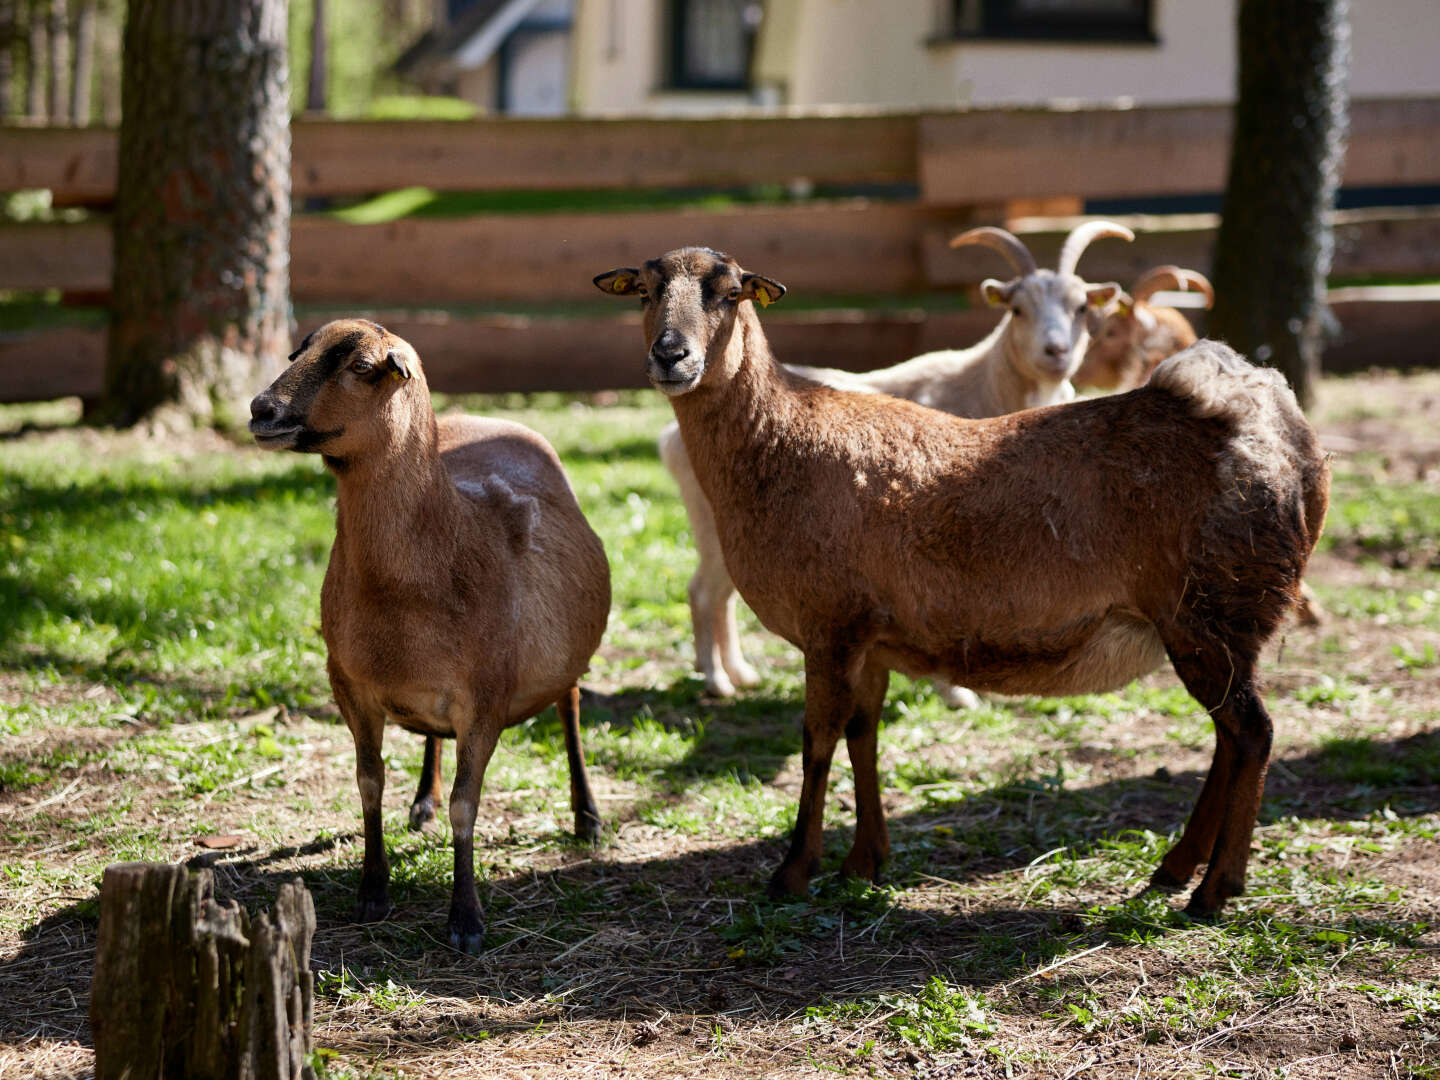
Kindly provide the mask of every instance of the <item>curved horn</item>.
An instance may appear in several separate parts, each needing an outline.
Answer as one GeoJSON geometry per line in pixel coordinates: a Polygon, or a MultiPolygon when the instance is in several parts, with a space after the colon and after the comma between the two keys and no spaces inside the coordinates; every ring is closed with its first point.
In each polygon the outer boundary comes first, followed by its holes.
{"type": "Polygon", "coordinates": [[[1213,305],[1214,293],[1211,283],[1201,273],[1166,264],[1147,271],[1135,284],[1132,293],[1136,301],[1148,300],[1155,292],[1164,290],[1185,291],[1197,291],[1205,297],[1207,309],[1213,305]]]}
{"type": "Polygon", "coordinates": [[[1032,255],[1019,239],[1006,230],[991,226],[983,226],[971,229],[953,238],[948,245],[952,248],[968,245],[986,246],[1002,254],[1020,276],[1024,276],[1036,272],[1037,265],[1032,255]]]}
{"type": "Polygon", "coordinates": [[[1132,242],[1135,236],[1130,229],[1118,224],[1101,220],[1084,222],[1076,227],[1067,237],[1061,249],[1057,270],[1058,274],[1073,274],[1080,256],[1093,240],[1104,237],[1118,237],[1132,242]]]}

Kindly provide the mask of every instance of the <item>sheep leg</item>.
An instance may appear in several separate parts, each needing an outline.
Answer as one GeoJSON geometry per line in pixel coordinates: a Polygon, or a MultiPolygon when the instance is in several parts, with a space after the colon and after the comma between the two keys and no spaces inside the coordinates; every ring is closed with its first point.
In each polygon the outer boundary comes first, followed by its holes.
{"type": "Polygon", "coordinates": [[[769,882],[767,893],[773,899],[807,895],[809,878],[819,869],[822,846],[823,811],[830,764],[843,727],[855,711],[855,696],[845,673],[845,664],[841,658],[831,656],[819,657],[806,654],[806,688],[802,758],[803,780],[795,825],[788,854],[769,882]]]}
{"type": "Polygon", "coordinates": [[[696,654],[694,667],[703,676],[708,692],[715,696],[732,697],[736,686],[758,685],[759,675],[741,654],[735,614],[736,591],[725,564],[712,507],[700,487],[677,427],[670,424],[660,435],[659,443],[662,460],[677,483],[697,550],[698,565],[688,587],[696,654]]]}
{"type": "Polygon", "coordinates": [[[356,773],[364,825],[364,853],[359,891],[353,917],[355,922],[370,922],[382,920],[392,907],[388,892],[389,866],[383,835],[382,808],[385,773],[381,751],[385,719],[383,711],[377,708],[364,708],[358,703],[342,673],[332,662],[329,666],[330,681],[336,702],[352,734],[356,749],[356,773]]]}
{"type": "Polygon", "coordinates": [[[738,595],[726,569],[723,590],[723,602],[717,603],[718,617],[715,634],[719,647],[722,666],[736,687],[754,687],[761,682],[759,672],[743,657],[738,630],[737,607],[738,595]]]}
{"type": "Polygon", "coordinates": [[[573,686],[555,705],[564,729],[570,781],[571,803],[577,837],[592,843],[598,839],[601,827],[601,820],[586,774],[579,722],[580,714],[580,694],[578,686],[573,686]]]}
{"type": "Polygon", "coordinates": [[[474,956],[482,950],[485,928],[475,883],[473,844],[474,825],[484,774],[497,743],[503,720],[499,714],[491,715],[481,712],[472,727],[457,738],[456,774],[450,797],[449,813],[453,837],[454,863],[452,901],[448,919],[449,941],[452,948],[474,956]]]}
{"type": "Polygon", "coordinates": [[[1230,776],[1230,797],[1223,803],[1221,819],[1205,875],[1192,894],[1185,911],[1192,916],[1207,917],[1216,914],[1229,898],[1244,893],[1250,845],[1262,798],[1273,737],[1273,724],[1253,684],[1248,682],[1232,695],[1216,721],[1231,728],[1231,739],[1234,746],[1230,776]]]}
{"type": "Polygon", "coordinates": [[[1193,696],[1210,710],[1216,728],[1216,748],[1210,770],[1182,836],[1161,862],[1151,879],[1150,887],[1175,892],[1191,878],[1201,861],[1209,864],[1203,881],[1192,896],[1188,911],[1207,916],[1219,910],[1228,897],[1242,893],[1250,838],[1257,817],[1269,754],[1272,726],[1254,688],[1252,663],[1235,657],[1223,643],[1210,640],[1201,647],[1173,652],[1175,669],[1193,696]]]}
{"type": "Polygon", "coordinates": [[[424,747],[424,756],[418,789],[409,812],[409,828],[417,832],[434,819],[442,794],[441,761],[444,746],[438,736],[426,735],[424,747]]]}
{"type": "Polygon", "coordinates": [[[855,698],[855,708],[845,732],[855,783],[857,824],[853,845],[842,865],[842,874],[879,882],[881,867],[890,855],[890,844],[878,779],[878,724],[888,686],[890,670],[872,662],[862,670],[855,698]]]}

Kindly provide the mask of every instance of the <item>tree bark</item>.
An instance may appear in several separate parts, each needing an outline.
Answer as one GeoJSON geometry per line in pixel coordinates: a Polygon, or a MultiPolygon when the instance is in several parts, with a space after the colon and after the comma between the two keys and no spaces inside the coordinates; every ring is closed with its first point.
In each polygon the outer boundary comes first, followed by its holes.
{"type": "Polygon", "coordinates": [[[322,113],[326,110],[327,58],[327,38],[325,14],[325,0],[313,0],[310,51],[306,106],[306,111],[310,113],[322,113]]]}
{"type": "Polygon", "coordinates": [[[0,0],[0,124],[9,118],[12,111],[12,82],[15,58],[19,48],[18,27],[16,0],[0,0]]]}
{"type": "Polygon", "coordinates": [[[25,105],[25,113],[33,121],[43,121],[45,117],[44,81],[46,46],[46,14],[48,6],[44,0],[30,0],[27,15],[27,71],[25,105]]]}
{"type": "Polygon", "coordinates": [[[97,20],[97,0],[79,0],[75,17],[70,100],[70,117],[72,124],[78,127],[87,126],[90,121],[97,20]]]}
{"type": "Polygon", "coordinates": [[[1333,252],[1333,236],[1328,218],[1338,186],[1348,129],[1349,0],[1241,0],[1238,13],[1238,88],[1229,172],[1213,265],[1216,302],[1208,322],[1210,335],[1224,339],[1256,362],[1274,366],[1284,373],[1304,406],[1311,404],[1330,318],[1325,303],[1325,284],[1333,252]]]}
{"type": "Polygon", "coordinates": [[[290,331],[288,257],[290,201],[286,0],[130,0],[123,52],[123,102],[114,224],[113,295],[104,398],[88,411],[92,420],[129,426],[142,420],[238,426],[248,417],[247,404],[283,367],[290,331]]]}
{"type": "Polygon", "coordinates": [[[308,966],[316,918],[310,895],[298,878],[280,887],[273,911],[251,918],[233,902],[216,902],[210,870],[191,872],[181,865],[133,863],[108,866],[103,878],[90,1011],[97,1080],[314,1080],[308,1061],[313,1016],[313,977],[308,966]]]}
{"type": "Polygon", "coordinates": [[[69,114],[69,86],[70,64],[69,49],[70,43],[66,0],[50,0],[48,34],[47,95],[47,117],[50,124],[59,125],[64,124],[69,114]]]}

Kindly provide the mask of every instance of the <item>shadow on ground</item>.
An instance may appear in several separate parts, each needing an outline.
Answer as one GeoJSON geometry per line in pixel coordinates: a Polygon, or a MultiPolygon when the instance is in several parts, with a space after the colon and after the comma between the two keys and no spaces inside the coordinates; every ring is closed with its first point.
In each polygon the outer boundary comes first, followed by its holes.
{"type": "MultiPolygon", "coordinates": [[[[807,1006],[917,992],[935,975],[988,989],[1023,976],[1052,959],[1115,938],[1132,919],[1150,920],[1159,934],[1184,919],[1166,908],[1094,910],[1125,898],[1115,881],[1142,882],[1163,849],[1163,835],[1181,827],[1204,775],[1187,771],[1072,788],[1044,778],[1027,779],[941,802],[891,819],[894,856],[888,875],[903,891],[844,881],[832,873],[849,842],[850,819],[826,832],[826,865],[808,902],[778,904],[763,899],[764,878],[781,858],[784,837],[700,846],[674,857],[633,854],[624,839],[593,851],[575,846],[562,854],[560,866],[493,875],[480,886],[490,928],[483,957],[458,957],[443,944],[449,889],[412,864],[449,856],[436,840],[393,852],[395,910],[386,922],[358,927],[347,922],[358,879],[359,845],[354,835],[317,839],[304,847],[200,856],[216,873],[218,893],[254,908],[268,905],[280,883],[296,876],[276,864],[346,847],[345,866],[312,868],[299,874],[315,897],[319,926],[314,948],[319,998],[333,1006],[379,987],[400,1003],[353,1038],[378,1050],[400,1032],[411,1046],[441,1045],[533,1026],[544,1019],[641,1021],[664,1015],[732,1013],[774,1018],[795,1014],[807,1006]],[[1033,907],[974,896],[991,879],[1044,860],[1136,859],[1133,839],[1147,837],[1145,864],[1060,892],[1033,907]],[[445,1023],[435,1024],[435,1002],[448,1003],[445,1023]],[[419,997],[433,1004],[416,1012],[403,1006],[419,997]]],[[[1406,817],[1440,811],[1440,732],[1398,740],[1356,740],[1285,761],[1272,775],[1263,816],[1354,820],[1383,811],[1406,817]]],[[[0,1040],[89,1038],[85,1018],[97,911],[93,895],[68,906],[27,931],[24,945],[0,973],[0,997],[13,1003],[0,1018],[0,1040]]],[[[1403,942],[1407,927],[1349,919],[1345,932],[1403,942]]]]}

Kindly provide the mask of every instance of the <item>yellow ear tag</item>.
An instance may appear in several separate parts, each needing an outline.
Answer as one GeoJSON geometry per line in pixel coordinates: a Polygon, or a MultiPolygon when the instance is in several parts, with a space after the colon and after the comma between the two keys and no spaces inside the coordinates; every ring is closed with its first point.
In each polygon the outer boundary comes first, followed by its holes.
{"type": "Polygon", "coordinates": [[[612,291],[618,294],[624,292],[631,282],[629,278],[619,277],[612,282],[612,291]]]}
{"type": "Polygon", "coordinates": [[[391,370],[390,377],[394,380],[399,381],[403,381],[403,377],[398,370],[391,370]]]}
{"type": "Polygon", "coordinates": [[[757,285],[755,289],[755,300],[760,304],[762,308],[768,307],[773,300],[768,290],[763,286],[757,285]]]}

